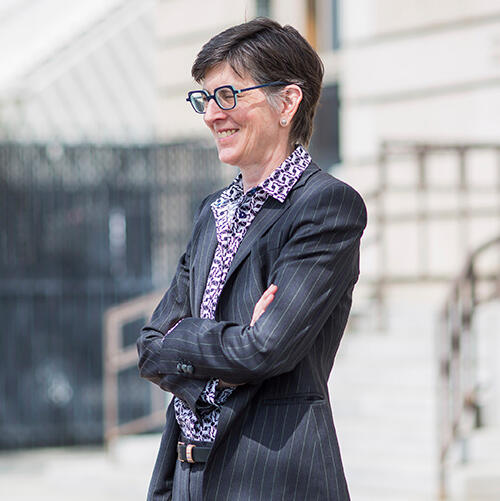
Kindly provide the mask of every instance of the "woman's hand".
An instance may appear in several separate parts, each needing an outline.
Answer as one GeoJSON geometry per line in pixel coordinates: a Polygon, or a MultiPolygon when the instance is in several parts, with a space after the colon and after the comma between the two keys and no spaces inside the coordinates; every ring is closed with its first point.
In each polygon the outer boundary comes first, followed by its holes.
{"type": "Polygon", "coordinates": [[[273,300],[278,287],[272,283],[267,290],[263,294],[255,305],[251,321],[249,326],[253,326],[260,317],[265,311],[269,305],[273,300]]]}
{"type": "MultiPolygon", "coordinates": [[[[273,300],[278,287],[272,283],[267,290],[263,294],[255,305],[251,321],[249,326],[253,326],[255,323],[265,311],[266,309],[273,300]]],[[[219,379],[218,388],[223,388],[234,387],[239,386],[227,383],[219,379]]]]}

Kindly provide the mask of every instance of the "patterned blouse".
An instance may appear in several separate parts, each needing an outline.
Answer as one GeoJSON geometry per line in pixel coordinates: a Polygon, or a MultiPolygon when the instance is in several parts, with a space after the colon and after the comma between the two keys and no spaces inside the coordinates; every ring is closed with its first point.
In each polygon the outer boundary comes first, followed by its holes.
{"type": "MultiPolygon", "coordinates": [[[[211,205],[216,224],[217,246],[209,274],[200,310],[200,318],[213,319],[219,297],[225,282],[228,271],[238,248],[249,226],[269,196],[283,202],[311,160],[309,153],[300,144],[290,156],[259,185],[244,193],[241,173],[211,205]]],[[[221,407],[235,389],[233,387],[218,389],[218,378],[208,381],[197,402],[198,418],[181,399],[174,397],[174,405],[176,418],[183,434],[187,439],[212,443],[215,439],[221,407]]]]}

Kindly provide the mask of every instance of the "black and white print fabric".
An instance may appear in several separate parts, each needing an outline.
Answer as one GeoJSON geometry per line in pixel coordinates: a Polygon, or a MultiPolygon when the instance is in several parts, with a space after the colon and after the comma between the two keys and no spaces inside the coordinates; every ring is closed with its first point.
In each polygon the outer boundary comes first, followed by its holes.
{"type": "MultiPolygon", "coordinates": [[[[212,204],[211,208],[215,218],[217,239],[218,243],[207,281],[200,310],[200,318],[214,319],[217,303],[234,256],[249,226],[269,196],[283,203],[289,192],[312,160],[309,154],[300,144],[290,156],[259,185],[244,193],[241,173],[240,173],[212,204]]],[[[218,379],[212,379],[207,384],[200,396],[198,402],[199,419],[182,400],[176,397],[174,403],[176,418],[183,434],[186,438],[197,441],[214,442],[221,408],[235,388],[218,389],[218,379]]]]}

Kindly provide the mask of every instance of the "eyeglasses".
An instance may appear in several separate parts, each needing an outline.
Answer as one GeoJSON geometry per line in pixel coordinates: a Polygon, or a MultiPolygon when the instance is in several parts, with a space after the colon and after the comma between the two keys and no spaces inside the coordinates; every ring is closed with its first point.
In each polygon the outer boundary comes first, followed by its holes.
{"type": "Polygon", "coordinates": [[[237,95],[243,92],[269,86],[278,86],[289,85],[289,82],[275,81],[268,83],[242,89],[236,89],[231,85],[225,85],[214,89],[214,93],[211,95],[205,90],[200,90],[190,91],[186,100],[190,102],[195,112],[203,115],[206,111],[210,100],[214,99],[218,106],[223,110],[232,110],[237,104],[237,95]]]}

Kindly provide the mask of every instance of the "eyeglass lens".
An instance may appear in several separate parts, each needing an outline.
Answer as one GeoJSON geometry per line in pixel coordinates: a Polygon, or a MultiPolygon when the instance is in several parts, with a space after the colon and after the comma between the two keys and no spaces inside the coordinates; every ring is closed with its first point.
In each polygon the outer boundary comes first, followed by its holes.
{"type": "Polygon", "coordinates": [[[226,110],[231,109],[235,106],[235,95],[233,89],[230,87],[220,87],[215,92],[215,98],[218,104],[221,108],[226,110]]]}
{"type": "MultiPolygon", "coordinates": [[[[235,95],[234,90],[228,86],[226,87],[222,87],[215,90],[214,96],[217,103],[220,108],[227,110],[231,109],[235,107],[235,95]]],[[[198,91],[190,93],[190,100],[193,107],[197,113],[205,113],[208,105],[209,100],[205,91],[198,91]]]]}
{"type": "Polygon", "coordinates": [[[204,113],[206,108],[206,106],[208,101],[206,96],[203,92],[199,91],[201,92],[194,92],[190,94],[189,98],[192,105],[194,109],[197,113],[204,113]]]}

